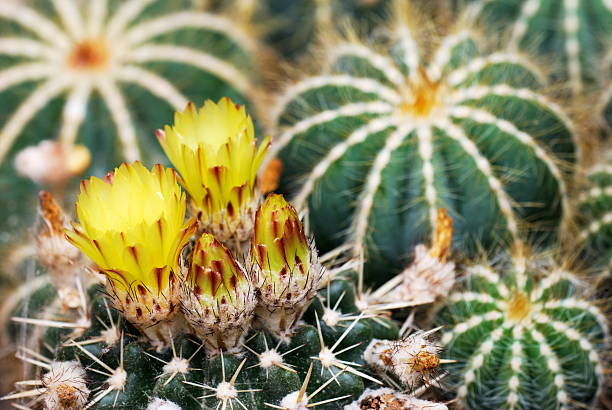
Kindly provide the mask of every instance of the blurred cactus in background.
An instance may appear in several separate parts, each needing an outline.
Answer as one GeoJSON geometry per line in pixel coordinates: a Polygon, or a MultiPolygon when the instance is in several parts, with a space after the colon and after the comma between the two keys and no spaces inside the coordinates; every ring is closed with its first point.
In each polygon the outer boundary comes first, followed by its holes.
{"type": "Polygon", "coordinates": [[[326,250],[345,242],[354,246],[354,256],[366,259],[366,277],[380,281],[401,267],[406,251],[435,229],[437,208],[446,208],[455,222],[455,244],[462,254],[473,255],[480,246],[489,250],[500,245],[517,244],[539,231],[536,239],[540,242],[571,218],[567,183],[576,149],[572,124],[560,106],[543,93],[546,77],[528,58],[511,50],[483,51],[482,41],[467,28],[460,25],[432,45],[418,21],[420,14],[400,4],[388,29],[388,39],[381,48],[372,41],[359,41],[353,37],[327,46],[321,73],[287,86],[271,111],[276,139],[271,152],[285,164],[280,188],[292,194],[296,209],[307,211],[307,220],[321,248],[326,250]]]}
{"type": "MultiPolygon", "coordinates": [[[[475,0],[470,4],[472,16],[481,16],[493,32],[507,29],[509,46],[526,51],[542,62],[554,60],[551,69],[555,81],[567,81],[567,86],[574,95],[579,95],[587,87],[599,84],[602,77],[598,71],[612,36],[612,4],[606,0],[475,0]]],[[[460,0],[455,2],[467,3],[465,0],[460,0]]]]}
{"type": "MultiPolygon", "coordinates": [[[[0,102],[5,108],[0,116],[0,164],[2,189],[16,194],[2,199],[2,204],[16,216],[24,212],[31,217],[32,207],[23,207],[16,204],[31,203],[32,185],[14,176],[13,161],[17,172],[37,183],[57,188],[63,186],[86,169],[99,174],[118,161],[144,159],[158,162],[162,160],[161,151],[154,141],[153,131],[171,118],[172,111],[184,109],[188,100],[218,99],[226,95],[241,103],[253,103],[261,83],[260,68],[263,53],[247,21],[236,21],[225,14],[195,11],[187,0],[169,2],[158,0],[95,0],[84,2],[76,0],[34,0],[26,2],[1,2],[0,11],[0,102]]],[[[19,224],[3,220],[2,229],[19,224]]]]}

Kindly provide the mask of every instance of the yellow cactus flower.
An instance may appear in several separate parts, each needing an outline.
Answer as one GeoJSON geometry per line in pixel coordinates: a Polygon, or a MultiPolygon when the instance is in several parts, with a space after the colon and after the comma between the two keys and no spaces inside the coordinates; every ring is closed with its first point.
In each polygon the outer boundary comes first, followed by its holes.
{"type": "Polygon", "coordinates": [[[296,211],[281,195],[270,194],[257,212],[251,247],[251,259],[259,288],[259,298],[258,317],[262,318],[265,326],[279,337],[287,336],[315,294],[321,279],[321,267],[318,261],[316,249],[308,241],[296,211]]]}
{"type": "Polygon", "coordinates": [[[175,114],[173,126],[165,126],[164,131],[158,130],[157,135],[159,141],[169,159],[182,176],[183,183],[192,200],[191,204],[198,216],[204,230],[212,233],[223,242],[245,241],[251,236],[254,212],[260,200],[260,194],[256,185],[256,176],[269,145],[269,140],[267,136],[258,147],[254,134],[253,122],[243,106],[236,105],[228,98],[223,98],[217,103],[207,100],[202,108],[198,109],[190,102],[184,112],[175,114]]]}
{"type": "Polygon", "coordinates": [[[98,270],[108,278],[107,285],[117,308],[123,312],[127,319],[149,336],[159,348],[165,341],[159,339],[159,329],[152,330],[151,326],[171,318],[178,308],[179,260],[181,251],[195,230],[195,220],[185,221],[186,201],[178,182],[178,177],[172,169],[165,169],[158,164],[150,171],[137,161],[131,165],[125,163],[102,179],[93,177],[82,182],[76,206],[80,225],[73,224],[73,230],[66,230],[68,240],[94,261],[98,270]]]}
{"type": "Polygon", "coordinates": [[[256,297],[250,279],[228,249],[210,234],[205,233],[197,242],[191,256],[191,261],[185,285],[183,291],[182,304],[185,316],[195,334],[205,342],[208,349],[212,354],[217,354],[220,350],[229,351],[239,350],[245,334],[248,330],[254,311],[256,303],[256,297]]]}

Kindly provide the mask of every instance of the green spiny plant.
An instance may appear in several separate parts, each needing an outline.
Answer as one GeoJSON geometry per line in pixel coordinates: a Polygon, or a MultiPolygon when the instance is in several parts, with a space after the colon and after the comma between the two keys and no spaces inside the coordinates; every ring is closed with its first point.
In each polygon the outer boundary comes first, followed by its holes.
{"type": "Polygon", "coordinates": [[[607,150],[600,163],[590,168],[587,172],[588,184],[578,199],[578,206],[583,222],[582,229],[579,235],[579,239],[583,244],[588,260],[595,261],[595,267],[599,267],[609,272],[612,266],[612,150],[607,150]]]}
{"type": "Polygon", "coordinates": [[[598,69],[612,33],[612,4],[605,0],[564,0],[560,1],[542,0],[478,0],[471,5],[471,12],[481,16],[494,30],[509,29],[509,46],[525,50],[540,59],[548,57],[551,61],[556,79],[567,80],[571,91],[576,95],[581,94],[585,87],[597,83],[601,78],[598,69]]]}
{"type": "Polygon", "coordinates": [[[329,249],[343,242],[351,244],[357,257],[366,258],[366,269],[381,275],[371,279],[381,281],[398,269],[407,249],[422,241],[435,228],[437,208],[446,208],[455,223],[455,246],[465,253],[510,242],[516,244],[525,238],[523,228],[536,228],[530,231],[554,231],[570,213],[565,179],[566,163],[572,161],[576,148],[572,139],[572,126],[560,108],[543,94],[541,86],[547,79],[523,54],[506,50],[483,51],[482,42],[462,25],[438,42],[419,30],[414,16],[399,3],[393,24],[387,30],[388,40],[378,47],[352,39],[333,43],[323,55],[321,74],[303,79],[287,87],[272,111],[275,140],[271,153],[285,164],[280,189],[293,193],[293,205],[303,211],[321,249],[329,249]]]}
{"type": "MultiPolygon", "coordinates": [[[[17,177],[13,165],[14,161],[18,173],[45,185],[63,185],[91,165],[90,172],[99,174],[121,159],[132,161],[143,158],[161,161],[160,148],[152,142],[152,131],[170,119],[173,110],[183,110],[188,100],[205,95],[217,99],[227,94],[240,103],[253,103],[259,81],[261,50],[249,27],[225,14],[194,11],[189,1],[133,0],[57,1],[35,0],[30,2],[1,2],[0,12],[0,105],[5,108],[0,116],[0,158],[2,177],[0,181],[3,190],[21,194],[2,197],[2,208],[13,209],[15,217],[23,214],[23,223],[29,223],[34,205],[31,200],[37,189],[33,184],[17,177]]],[[[2,218],[3,227],[12,222],[2,218]]]]}
{"type": "MultiPolygon", "coordinates": [[[[187,196],[180,190],[178,173],[156,164],[150,171],[139,162],[122,165],[102,179],[93,177],[83,182],[76,206],[79,223],[70,223],[47,192],[40,195],[42,223],[37,242],[40,262],[48,269],[53,287],[31,295],[25,316],[14,317],[14,322],[31,326],[22,330],[18,357],[37,368],[32,379],[17,383],[18,391],[3,398],[22,400],[21,407],[50,409],[111,408],[166,409],[235,408],[260,409],[268,407],[297,410],[319,405],[321,409],[338,409],[360,397],[366,389],[382,384],[379,374],[392,385],[409,389],[411,397],[395,392],[397,400],[406,400],[427,390],[429,377],[444,362],[437,358],[439,347],[422,332],[403,338],[389,314],[390,302],[374,291],[365,304],[349,279],[354,262],[333,261],[341,252],[319,258],[313,242],[308,240],[295,210],[281,196],[270,193],[262,204],[253,182],[266,142],[257,147],[251,122],[244,109],[225,98],[217,104],[208,101],[200,111],[190,106],[175,117],[175,125],[157,133],[164,149],[183,176],[180,180],[194,197],[189,200],[191,217],[187,217],[187,196]],[[179,131],[183,139],[174,139],[172,133],[179,131]],[[202,231],[219,232],[220,239],[202,231]],[[246,230],[250,247],[243,245],[246,230]],[[255,202],[257,213],[249,212],[255,202]],[[199,186],[190,184],[199,177],[199,186]]],[[[420,260],[435,264],[447,253],[451,234],[447,223],[420,260]]],[[[398,304],[406,306],[432,302],[428,299],[398,304]]],[[[422,281],[442,279],[433,272],[422,281]]],[[[443,278],[453,282],[454,274],[443,278]]]]}
{"type": "Polygon", "coordinates": [[[458,398],[467,408],[492,409],[511,408],[532,409],[551,409],[590,406],[601,392],[605,375],[604,364],[606,360],[608,323],[604,313],[597,306],[597,301],[589,300],[588,290],[577,276],[545,259],[518,257],[503,258],[492,266],[484,264],[467,267],[463,288],[450,295],[438,317],[439,323],[447,328],[441,339],[446,352],[445,357],[458,361],[447,369],[455,385],[458,398]]]}
{"type": "Polygon", "coordinates": [[[360,26],[365,30],[374,26],[376,21],[384,16],[388,0],[298,0],[289,2],[280,0],[265,0],[260,2],[261,13],[271,19],[278,27],[269,31],[268,40],[285,55],[291,57],[302,54],[319,32],[331,29],[349,21],[360,26]]]}

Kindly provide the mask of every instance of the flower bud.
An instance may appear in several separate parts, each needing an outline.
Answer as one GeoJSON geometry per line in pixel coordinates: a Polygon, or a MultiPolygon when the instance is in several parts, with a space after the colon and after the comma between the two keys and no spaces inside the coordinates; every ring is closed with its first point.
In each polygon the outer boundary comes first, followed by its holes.
{"type": "Polygon", "coordinates": [[[266,328],[280,337],[288,336],[292,327],[296,324],[314,296],[321,280],[322,269],[318,261],[316,250],[307,239],[295,209],[280,195],[273,194],[268,196],[263,205],[258,209],[255,220],[255,232],[252,241],[250,258],[253,265],[257,285],[259,302],[257,315],[266,328]]]}
{"type": "Polygon", "coordinates": [[[47,268],[51,282],[58,292],[63,309],[73,309],[79,307],[81,303],[77,280],[83,278],[86,268],[86,261],[79,249],[66,240],[64,230],[69,227],[69,219],[48,191],[39,191],[39,218],[36,225],[35,234],[36,249],[40,263],[47,268]]]}
{"type": "Polygon", "coordinates": [[[244,270],[233,257],[230,251],[210,234],[203,234],[196,244],[191,255],[191,261],[183,292],[182,304],[185,317],[196,335],[205,342],[208,349],[211,353],[215,354],[222,350],[228,352],[233,352],[238,350],[251,321],[256,303],[256,297],[251,283],[244,270]]]}

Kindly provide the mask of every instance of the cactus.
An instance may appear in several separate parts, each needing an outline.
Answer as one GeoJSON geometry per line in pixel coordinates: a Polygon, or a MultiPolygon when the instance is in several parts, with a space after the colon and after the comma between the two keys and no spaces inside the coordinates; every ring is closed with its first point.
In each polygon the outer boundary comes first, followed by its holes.
{"type": "Polygon", "coordinates": [[[0,119],[0,187],[14,194],[2,197],[1,207],[12,211],[13,218],[1,218],[2,230],[19,231],[32,222],[35,193],[39,188],[17,176],[22,174],[37,183],[53,187],[62,187],[87,168],[91,173],[100,174],[121,160],[151,159],[155,162],[162,161],[161,150],[152,140],[152,131],[170,119],[174,110],[183,109],[188,100],[207,96],[217,99],[227,94],[241,103],[253,102],[259,82],[259,58],[261,50],[247,23],[224,14],[193,10],[189,0],[172,1],[154,0],[109,1],[99,0],[83,2],[72,0],[54,2],[35,0],[28,3],[5,1],[0,6],[0,104],[4,109],[0,119]]]}
{"type": "Polygon", "coordinates": [[[576,95],[581,94],[585,87],[598,83],[601,77],[597,69],[609,44],[605,44],[612,34],[612,5],[606,0],[564,0],[559,2],[544,0],[477,0],[472,6],[471,12],[481,15],[494,30],[508,29],[510,46],[525,50],[540,59],[547,58],[553,59],[553,74],[556,79],[567,80],[570,90],[576,95]]]}
{"type": "Polygon", "coordinates": [[[441,340],[446,350],[445,357],[458,361],[447,369],[455,383],[458,398],[467,408],[494,409],[509,408],[536,409],[570,408],[575,402],[588,407],[601,391],[604,374],[604,355],[607,348],[607,322],[596,301],[590,301],[578,277],[564,269],[544,260],[532,257],[527,261],[524,257],[505,258],[492,266],[484,264],[467,267],[464,288],[450,295],[446,306],[438,315],[440,324],[448,328],[441,340]]]}
{"type": "MultiPolygon", "coordinates": [[[[438,345],[422,332],[401,339],[398,325],[381,309],[362,312],[351,280],[353,263],[333,262],[334,254],[318,257],[314,242],[308,239],[296,212],[280,195],[271,194],[260,204],[260,194],[253,196],[258,210],[240,214],[240,206],[233,207],[239,220],[254,218],[247,228],[250,247],[225,245],[209,232],[196,232],[200,221],[219,211],[212,207],[190,208],[196,214],[187,218],[187,198],[180,188],[179,181],[192,191],[185,172],[192,172],[189,155],[182,156],[187,166],[181,170],[183,177],[159,164],[148,170],[142,163],[123,164],[101,179],[93,177],[83,182],[76,204],[78,223],[68,221],[47,192],[40,194],[42,226],[38,233],[39,258],[50,276],[52,287],[32,294],[24,317],[17,312],[14,322],[31,326],[12,332],[25,337],[18,349],[18,358],[38,368],[32,379],[17,383],[18,390],[3,399],[19,399],[24,408],[67,409],[147,408],[152,409],[246,408],[255,410],[270,407],[297,410],[319,405],[321,409],[339,409],[360,397],[366,389],[385,383],[406,388],[412,394],[398,396],[398,400],[419,401],[414,397],[428,389],[428,377],[444,363],[438,357],[438,345]],[[379,365],[382,355],[398,359],[383,367],[379,365]],[[82,257],[76,250],[82,251],[92,262],[82,257]],[[407,364],[405,358],[417,357],[407,364]]],[[[257,166],[248,162],[258,150],[251,138],[243,143],[233,137],[253,138],[244,110],[225,99],[216,104],[208,101],[200,112],[188,108],[187,117],[177,114],[177,122],[194,121],[196,133],[206,133],[206,142],[217,141],[218,152],[206,145],[206,159],[217,158],[215,163],[203,161],[202,139],[189,149],[167,132],[159,139],[167,152],[199,152],[201,170],[217,169],[217,176],[227,172],[242,194],[226,189],[208,189],[209,204],[244,203],[250,191],[249,182],[257,174],[257,166]],[[221,123],[228,126],[217,135],[207,132],[221,123]],[[237,172],[238,165],[245,165],[244,173],[237,172]]],[[[446,254],[450,232],[447,223],[433,247],[446,254]]],[[[200,185],[207,189],[208,172],[199,172],[200,185]]]]}
{"type": "Polygon", "coordinates": [[[259,6],[262,14],[268,16],[276,23],[276,27],[268,32],[267,39],[273,46],[286,56],[293,58],[304,53],[309,43],[323,32],[348,22],[359,25],[361,29],[368,30],[375,26],[375,22],[384,17],[389,0],[298,0],[289,2],[276,0],[263,0],[259,6]]]}
{"type": "Polygon", "coordinates": [[[587,171],[588,185],[578,199],[578,207],[580,211],[583,223],[579,238],[586,251],[586,259],[592,263],[595,268],[601,268],[609,273],[612,268],[612,238],[612,150],[608,149],[603,156],[601,163],[592,167],[587,171]]]}
{"type": "Polygon", "coordinates": [[[562,220],[570,217],[563,162],[571,161],[575,150],[570,123],[560,108],[538,90],[545,77],[526,57],[511,51],[481,52],[480,42],[467,31],[459,28],[439,41],[435,50],[429,54],[425,43],[432,39],[412,28],[414,21],[400,3],[393,24],[387,31],[389,40],[378,47],[353,39],[331,44],[326,51],[321,75],[306,78],[285,88],[272,111],[275,139],[270,153],[284,162],[281,191],[294,193],[293,202],[297,209],[307,211],[307,222],[321,249],[328,250],[343,242],[353,245],[356,256],[367,259],[366,270],[381,282],[400,267],[406,251],[419,242],[435,227],[437,208],[446,208],[455,223],[455,248],[469,254],[479,247],[487,249],[509,242],[518,243],[525,239],[524,228],[554,231],[562,220]]]}

